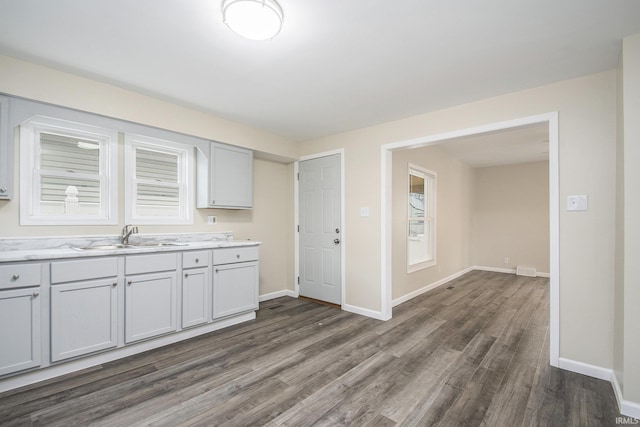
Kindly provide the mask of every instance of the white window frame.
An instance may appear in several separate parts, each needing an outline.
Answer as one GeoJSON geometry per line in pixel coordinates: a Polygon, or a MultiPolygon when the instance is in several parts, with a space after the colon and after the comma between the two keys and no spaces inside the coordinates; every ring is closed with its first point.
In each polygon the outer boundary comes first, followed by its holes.
{"type": "Polygon", "coordinates": [[[117,161],[117,150],[118,132],[114,130],[45,116],[34,116],[20,124],[19,136],[20,142],[20,225],[110,225],[118,223],[117,212],[117,190],[118,186],[117,161]],[[40,201],[40,136],[41,132],[56,133],[81,138],[85,138],[98,141],[100,148],[100,171],[98,176],[100,184],[100,207],[98,215],[58,215],[42,213],[40,201]]]}
{"type": "Polygon", "coordinates": [[[180,224],[189,225],[193,223],[194,198],[192,194],[194,186],[193,157],[193,147],[172,141],[129,133],[125,133],[124,173],[125,185],[125,223],[141,225],[169,225],[180,224]],[[180,197],[179,216],[146,216],[139,214],[136,210],[136,197],[138,181],[135,175],[136,165],[136,148],[159,151],[178,155],[178,185],[180,197]]]}
{"type": "Polygon", "coordinates": [[[407,177],[407,215],[406,213],[407,223],[406,235],[407,243],[407,269],[408,273],[417,271],[437,265],[436,223],[437,201],[437,173],[417,165],[409,163],[407,177]],[[410,220],[424,220],[424,226],[429,228],[429,239],[424,242],[427,246],[426,253],[431,254],[431,258],[411,264],[410,247],[412,242],[409,237],[410,235],[410,220]],[[412,175],[422,177],[425,183],[424,193],[427,201],[423,218],[414,217],[410,217],[409,206],[409,198],[410,176],[412,175]]]}

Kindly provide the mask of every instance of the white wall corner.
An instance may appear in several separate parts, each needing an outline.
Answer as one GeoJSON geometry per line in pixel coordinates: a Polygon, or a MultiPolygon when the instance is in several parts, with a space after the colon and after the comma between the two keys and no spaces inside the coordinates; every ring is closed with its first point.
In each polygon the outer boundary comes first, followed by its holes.
{"type": "Polygon", "coordinates": [[[640,403],[633,402],[624,400],[622,390],[618,381],[617,377],[613,371],[612,373],[612,378],[611,382],[614,390],[615,395],[618,405],[620,413],[625,416],[632,417],[636,419],[640,419],[640,403]]]}
{"type": "Polygon", "coordinates": [[[346,304],[342,304],[342,310],[372,318],[385,321],[390,319],[392,316],[385,316],[382,311],[378,311],[372,310],[357,306],[346,304]]]}
{"type": "Polygon", "coordinates": [[[613,370],[577,361],[570,359],[559,357],[559,368],[584,375],[599,379],[605,380],[611,382],[613,375],[613,370]]]}
{"type": "Polygon", "coordinates": [[[632,417],[636,419],[640,419],[640,403],[628,401],[624,400],[621,388],[613,370],[561,357],[559,360],[559,368],[580,374],[603,380],[608,381],[612,384],[613,389],[618,405],[620,413],[625,416],[632,417]]]}

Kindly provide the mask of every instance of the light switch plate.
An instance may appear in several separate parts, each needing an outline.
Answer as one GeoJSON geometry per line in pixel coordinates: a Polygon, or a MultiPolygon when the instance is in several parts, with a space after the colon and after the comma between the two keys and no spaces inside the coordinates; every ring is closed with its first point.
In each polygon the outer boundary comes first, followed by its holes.
{"type": "Polygon", "coordinates": [[[369,217],[370,214],[369,209],[368,207],[361,207],[360,210],[360,216],[363,217],[369,217]]]}
{"type": "Polygon", "coordinates": [[[588,195],[570,195],[567,199],[567,211],[572,211],[576,212],[581,211],[588,211],[588,195]]]}

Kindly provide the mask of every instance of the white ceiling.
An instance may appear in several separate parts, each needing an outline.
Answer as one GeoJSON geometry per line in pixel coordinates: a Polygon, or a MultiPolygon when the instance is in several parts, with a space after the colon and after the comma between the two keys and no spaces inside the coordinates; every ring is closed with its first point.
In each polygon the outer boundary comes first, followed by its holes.
{"type": "Polygon", "coordinates": [[[221,0],[0,0],[0,52],[187,105],[300,141],[402,118],[509,92],[614,68],[622,37],[640,32],[640,0],[494,0],[472,1],[450,0],[279,0],[286,16],[281,34],[269,42],[244,41],[221,23],[221,0]]]}
{"type": "Polygon", "coordinates": [[[444,141],[439,146],[453,156],[474,167],[486,167],[549,160],[549,131],[547,122],[496,131],[456,138],[444,141]]]}

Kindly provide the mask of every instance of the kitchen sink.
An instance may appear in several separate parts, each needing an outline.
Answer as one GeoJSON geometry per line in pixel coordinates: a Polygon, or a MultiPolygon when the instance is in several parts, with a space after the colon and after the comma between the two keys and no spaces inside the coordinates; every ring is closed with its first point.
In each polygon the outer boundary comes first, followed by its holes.
{"type": "Polygon", "coordinates": [[[80,247],[72,247],[72,249],[79,250],[111,250],[122,249],[130,247],[132,245],[118,244],[110,244],[108,245],[96,245],[80,247]]]}
{"type": "Polygon", "coordinates": [[[142,248],[161,247],[182,246],[186,246],[188,245],[183,243],[167,242],[138,242],[140,243],[117,244],[92,245],[88,246],[78,247],[72,247],[72,249],[84,251],[85,250],[108,250],[129,249],[142,248]]]}
{"type": "Polygon", "coordinates": [[[137,243],[129,243],[128,246],[137,247],[158,247],[179,246],[186,246],[188,245],[184,243],[168,242],[141,242],[137,243]]]}

